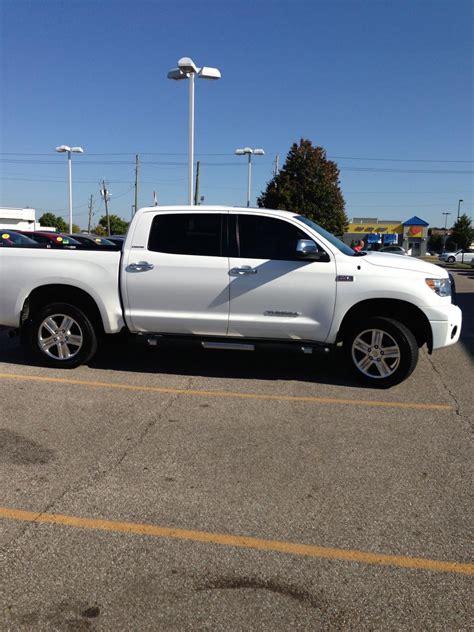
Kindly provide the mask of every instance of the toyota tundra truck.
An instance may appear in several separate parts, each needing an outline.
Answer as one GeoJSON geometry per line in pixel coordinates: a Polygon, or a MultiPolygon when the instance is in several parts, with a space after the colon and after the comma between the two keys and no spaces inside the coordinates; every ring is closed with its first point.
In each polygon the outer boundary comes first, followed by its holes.
{"type": "Polygon", "coordinates": [[[426,344],[428,352],[456,343],[460,337],[462,314],[452,300],[450,279],[445,269],[419,259],[375,252],[356,252],[309,218],[288,211],[208,206],[190,207],[155,207],[140,209],[132,219],[122,251],[49,250],[34,248],[0,248],[0,324],[16,330],[33,355],[52,367],[73,368],[90,361],[103,337],[125,332],[143,337],[151,345],[189,341],[210,349],[230,349],[252,351],[268,345],[309,354],[341,346],[341,357],[358,378],[374,386],[391,386],[409,377],[417,364],[419,348],[426,344]]]}

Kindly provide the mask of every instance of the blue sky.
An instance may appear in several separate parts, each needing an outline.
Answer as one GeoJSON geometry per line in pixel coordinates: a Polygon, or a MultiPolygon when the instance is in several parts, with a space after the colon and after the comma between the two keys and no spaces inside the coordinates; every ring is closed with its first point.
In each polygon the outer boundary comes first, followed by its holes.
{"type": "Polygon", "coordinates": [[[129,220],[133,198],[135,153],[141,154],[139,206],[151,205],[154,189],[161,204],[184,204],[187,198],[187,148],[188,82],[171,82],[165,76],[181,56],[191,56],[198,65],[217,66],[223,74],[219,82],[196,82],[196,159],[201,161],[200,191],[208,204],[245,205],[247,162],[233,151],[245,145],[265,148],[266,156],[254,159],[253,202],[271,177],[275,155],[283,162],[292,143],[304,137],[323,147],[339,165],[347,215],[404,220],[416,214],[434,225],[443,225],[442,212],[452,212],[448,224],[457,214],[458,199],[464,199],[461,210],[472,216],[473,151],[472,80],[473,63],[472,2],[465,0],[443,1],[269,0],[207,1],[101,0],[1,0],[0,206],[31,207],[67,216],[67,160],[53,150],[58,144],[81,145],[86,153],[73,159],[74,220],[84,228],[87,224],[87,202],[92,193],[96,221],[103,213],[98,184],[104,178],[112,195],[111,211],[129,220]]]}

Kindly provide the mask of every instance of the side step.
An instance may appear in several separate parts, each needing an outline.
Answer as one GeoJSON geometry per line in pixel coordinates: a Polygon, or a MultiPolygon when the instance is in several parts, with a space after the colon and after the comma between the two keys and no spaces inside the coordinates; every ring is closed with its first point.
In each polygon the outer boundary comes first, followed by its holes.
{"type": "Polygon", "coordinates": [[[152,334],[139,334],[139,337],[150,346],[158,347],[181,346],[197,346],[203,349],[210,350],[227,350],[259,352],[264,350],[296,353],[308,355],[322,354],[328,354],[333,346],[309,341],[289,341],[266,339],[247,339],[245,341],[220,340],[215,338],[210,338],[202,339],[195,335],[174,335],[152,334]]]}
{"type": "Polygon", "coordinates": [[[203,348],[208,349],[234,350],[245,351],[255,351],[255,345],[253,344],[234,343],[228,342],[210,342],[202,341],[201,344],[203,348]]]}

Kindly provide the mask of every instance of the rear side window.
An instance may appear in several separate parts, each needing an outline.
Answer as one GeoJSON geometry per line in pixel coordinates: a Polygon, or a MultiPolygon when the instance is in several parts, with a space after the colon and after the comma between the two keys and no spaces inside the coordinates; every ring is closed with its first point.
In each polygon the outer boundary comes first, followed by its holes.
{"type": "Polygon", "coordinates": [[[277,260],[301,260],[296,254],[297,242],[301,239],[309,239],[308,235],[297,227],[283,220],[257,215],[238,215],[238,246],[240,257],[277,260]]]}
{"type": "Polygon", "coordinates": [[[182,214],[157,215],[153,220],[148,245],[148,250],[164,253],[203,256],[223,256],[223,217],[220,213],[204,214],[182,214]]]}

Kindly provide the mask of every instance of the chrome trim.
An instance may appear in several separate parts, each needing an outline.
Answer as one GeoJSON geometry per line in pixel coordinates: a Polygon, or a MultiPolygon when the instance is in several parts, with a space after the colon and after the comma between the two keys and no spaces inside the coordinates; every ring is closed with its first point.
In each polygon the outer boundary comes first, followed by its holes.
{"type": "Polygon", "coordinates": [[[251,344],[236,343],[224,342],[207,342],[203,341],[201,344],[203,348],[208,349],[217,349],[232,350],[251,351],[255,351],[255,345],[251,344]]]}
{"type": "Polygon", "coordinates": [[[236,276],[241,276],[249,274],[257,274],[258,270],[255,268],[250,267],[252,266],[243,266],[239,267],[235,267],[231,269],[230,268],[229,275],[236,276]]]}
{"type": "Polygon", "coordinates": [[[311,254],[315,254],[318,252],[318,248],[316,244],[313,240],[307,239],[299,239],[296,246],[296,251],[299,255],[304,256],[311,254]]]}
{"type": "Polygon", "coordinates": [[[154,269],[154,265],[145,261],[140,261],[137,263],[133,263],[129,264],[126,268],[126,271],[131,272],[140,272],[154,269]]]}
{"type": "Polygon", "coordinates": [[[266,310],[263,315],[265,316],[288,317],[295,318],[301,316],[301,313],[297,312],[286,311],[276,310],[266,310]]]}

